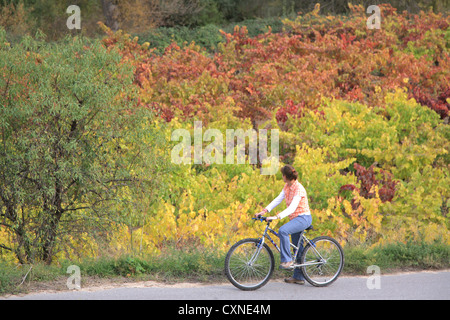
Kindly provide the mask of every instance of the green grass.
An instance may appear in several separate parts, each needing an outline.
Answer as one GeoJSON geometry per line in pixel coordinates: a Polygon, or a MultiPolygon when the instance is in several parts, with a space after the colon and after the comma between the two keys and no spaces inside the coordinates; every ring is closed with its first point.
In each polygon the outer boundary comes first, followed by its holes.
{"type": "MultiPolygon", "coordinates": [[[[82,279],[90,277],[112,279],[119,277],[135,280],[152,280],[176,282],[185,281],[198,281],[203,282],[226,281],[224,273],[224,264],[225,254],[212,251],[204,251],[197,248],[192,248],[181,250],[168,247],[161,256],[154,257],[142,255],[138,256],[125,255],[117,258],[107,257],[85,259],[81,261],[62,261],[54,265],[34,264],[30,271],[30,265],[15,266],[0,261],[0,294],[26,292],[25,284],[40,282],[50,282],[59,279],[67,279],[70,275],[66,273],[68,265],[76,265],[80,267],[82,279]]],[[[450,246],[442,243],[396,243],[372,248],[361,246],[348,246],[344,247],[345,255],[344,275],[366,275],[367,267],[371,265],[376,265],[380,267],[382,273],[411,270],[450,269],[450,246]]],[[[286,277],[286,272],[275,270],[274,278],[286,277]]],[[[279,257],[275,255],[278,264],[279,257]]]]}
{"type": "Polygon", "coordinates": [[[61,268],[53,265],[49,266],[41,263],[32,265],[11,265],[0,261],[0,295],[10,293],[15,293],[22,292],[24,288],[23,284],[29,283],[30,281],[39,282],[43,282],[55,280],[57,278],[61,275],[61,268]]]}
{"type": "Polygon", "coordinates": [[[346,265],[344,271],[351,274],[365,274],[368,266],[373,265],[378,265],[383,272],[391,272],[401,270],[416,270],[439,269],[445,269],[450,267],[450,246],[440,243],[431,243],[433,244],[407,242],[409,243],[402,243],[388,244],[383,246],[379,246],[371,249],[367,249],[360,247],[345,248],[345,253],[346,265]]]}
{"type": "Polygon", "coordinates": [[[197,277],[214,276],[221,273],[223,269],[224,254],[216,254],[211,251],[201,251],[194,249],[181,250],[171,249],[167,249],[164,254],[156,257],[142,255],[136,256],[125,255],[118,258],[109,258],[105,257],[96,259],[88,259],[76,262],[64,262],[64,268],[70,264],[75,264],[80,266],[81,273],[88,276],[109,277],[119,276],[130,277],[151,274],[158,274],[170,279],[197,277]]]}

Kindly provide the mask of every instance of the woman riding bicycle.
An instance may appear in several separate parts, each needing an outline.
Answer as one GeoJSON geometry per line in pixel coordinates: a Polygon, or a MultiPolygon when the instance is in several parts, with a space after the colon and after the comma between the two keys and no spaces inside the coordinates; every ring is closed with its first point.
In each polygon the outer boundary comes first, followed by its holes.
{"type": "MultiPolygon", "coordinates": [[[[282,219],[288,215],[290,220],[279,229],[281,260],[280,269],[290,269],[293,263],[290,251],[290,246],[289,235],[291,235],[292,243],[297,244],[299,240],[300,234],[312,224],[312,219],[309,207],[306,190],[297,179],[299,175],[291,165],[286,165],[281,170],[284,182],[286,183],[280,194],[262,211],[254,215],[257,217],[271,211],[285,199],[287,208],[274,216],[267,217],[268,220],[282,219]]],[[[285,279],[285,282],[290,283],[304,284],[305,279],[300,268],[296,268],[292,277],[285,279]]],[[[300,243],[299,252],[297,256],[299,261],[303,248],[303,243],[300,243]]]]}

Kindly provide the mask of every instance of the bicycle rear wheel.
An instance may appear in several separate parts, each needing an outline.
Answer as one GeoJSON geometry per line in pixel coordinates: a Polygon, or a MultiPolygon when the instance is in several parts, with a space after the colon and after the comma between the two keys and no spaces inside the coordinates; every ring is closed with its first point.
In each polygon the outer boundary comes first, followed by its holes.
{"type": "Polygon", "coordinates": [[[275,263],[273,253],[267,244],[260,245],[260,239],[252,239],[243,239],[232,246],[227,254],[225,261],[225,272],[230,282],[236,287],[242,290],[255,290],[265,285],[269,280],[273,272],[275,263]]]}
{"type": "Polygon", "coordinates": [[[326,236],[321,236],[312,240],[313,246],[310,244],[306,245],[302,253],[301,260],[301,264],[316,263],[320,262],[321,263],[302,267],[302,271],[305,278],[311,285],[319,287],[329,285],[337,279],[341,272],[344,266],[344,255],[343,250],[339,243],[333,238],[326,236]]]}

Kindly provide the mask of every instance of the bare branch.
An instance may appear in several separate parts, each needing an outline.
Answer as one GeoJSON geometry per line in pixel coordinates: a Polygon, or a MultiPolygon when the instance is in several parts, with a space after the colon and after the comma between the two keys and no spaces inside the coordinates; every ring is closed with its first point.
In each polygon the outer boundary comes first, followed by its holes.
{"type": "Polygon", "coordinates": [[[5,250],[13,251],[13,249],[5,246],[5,245],[0,244],[0,248],[7,249],[5,250]]]}

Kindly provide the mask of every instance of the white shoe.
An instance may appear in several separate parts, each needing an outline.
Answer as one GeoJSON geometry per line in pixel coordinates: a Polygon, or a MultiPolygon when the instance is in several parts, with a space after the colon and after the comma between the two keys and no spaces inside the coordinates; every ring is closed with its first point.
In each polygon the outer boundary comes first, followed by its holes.
{"type": "Polygon", "coordinates": [[[281,263],[279,267],[281,269],[283,269],[287,270],[291,269],[292,265],[293,265],[293,261],[288,261],[290,262],[281,263]]]}

